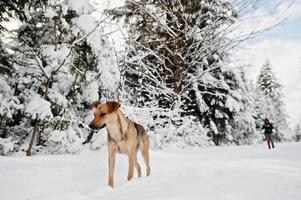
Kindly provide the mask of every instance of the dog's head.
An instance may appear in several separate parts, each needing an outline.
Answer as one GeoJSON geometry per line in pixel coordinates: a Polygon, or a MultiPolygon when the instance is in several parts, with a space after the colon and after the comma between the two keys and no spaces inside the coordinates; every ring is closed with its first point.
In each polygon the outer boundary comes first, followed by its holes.
{"type": "Polygon", "coordinates": [[[95,108],[94,118],[90,124],[89,127],[92,129],[100,129],[104,127],[111,122],[115,121],[117,116],[116,113],[116,112],[120,106],[120,104],[119,102],[111,101],[105,102],[103,103],[99,101],[94,101],[96,102],[91,103],[91,109],[95,108]]]}

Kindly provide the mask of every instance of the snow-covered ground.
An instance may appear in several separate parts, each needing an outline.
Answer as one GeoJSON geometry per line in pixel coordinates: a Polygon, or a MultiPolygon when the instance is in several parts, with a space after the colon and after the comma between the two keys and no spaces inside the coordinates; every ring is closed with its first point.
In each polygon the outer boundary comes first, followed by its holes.
{"type": "MultiPolygon", "coordinates": [[[[276,144],[276,148],[270,150],[263,144],[251,146],[225,147],[215,147],[200,149],[157,151],[151,151],[151,161],[152,173],[150,177],[134,178],[131,182],[126,181],[127,173],[127,157],[123,155],[117,155],[115,174],[115,189],[107,187],[107,154],[104,150],[99,152],[84,151],[79,155],[52,155],[26,157],[22,156],[0,157],[0,200],[99,200],[114,199],[131,200],[140,199],[146,200],[150,199],[154,200],[163,199],[172,200],[176,199],[231,200],[281,200],[301,200],[301,143],[290,143],[288,144],[276,144]]],[[[141,164],[141,158],[139,154],[141,164]]]]}

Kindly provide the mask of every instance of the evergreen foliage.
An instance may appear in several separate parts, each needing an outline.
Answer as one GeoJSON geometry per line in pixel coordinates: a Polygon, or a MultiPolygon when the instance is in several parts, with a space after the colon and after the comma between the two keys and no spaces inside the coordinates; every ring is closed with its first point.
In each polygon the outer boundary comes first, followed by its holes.
{"type": "Polygon", "coordinates": [[[262,93],[259,102],[260,102],[258,110],[261,113],[258,119],[263,122],[263,118],[268,118],[274,125],[277,136],[277,140],[281,140],[285,139],[284,136],[289,130],[287,120],[287,115],[284,106],[283,99],[282,101],[283,95],[281,90],[282,86],[278,82],[273,71],[272,72],[272,67],[269,61],[267,60],[262,67],[259,74],[257,81],[257,85],[260,92],[262,93]]]}

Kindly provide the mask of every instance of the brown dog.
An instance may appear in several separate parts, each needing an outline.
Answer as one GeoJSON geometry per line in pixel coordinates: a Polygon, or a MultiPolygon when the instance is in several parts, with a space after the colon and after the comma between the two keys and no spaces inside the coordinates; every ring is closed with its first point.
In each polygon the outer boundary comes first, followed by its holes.
{"type": "Polygon", "coordinates": [[[110,101],[103,103],[97,101],[90,104],[97,109],[94,114],[94,118],[89,127],[93,129],[106,127],[108,134],[108,150],[109,170],[108,185],[113,187],[113,181],[115,161],[116,152],[126,154],[128,155],[129,161],[128,175],[127,179],[130,180],[133,178],[134,166],[137,168],[138,177],[141,177],[141,169],[137,161],[137,151],[140,149],[146,165],[146,175],[149,176],[150,175],[149,154],[149,139],[143,126],[136,123],[126,118],[123,114],[119,109],[121,103],[110,101]]]}

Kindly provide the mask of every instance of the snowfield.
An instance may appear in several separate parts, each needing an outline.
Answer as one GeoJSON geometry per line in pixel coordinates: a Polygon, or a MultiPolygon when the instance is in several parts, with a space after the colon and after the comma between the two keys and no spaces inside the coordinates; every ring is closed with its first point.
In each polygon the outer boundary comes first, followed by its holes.
{"type": "Polygon", "coordinates": [[[143,178],[135,177],[131,182],[126,181],[127,173],[127,157],[123,155],[117,155],[115,170],[115,188],[113,189],[107,186],[107,152],[103,150],[96,152],[85,150],[79,155],[48,155],[28,157],[17,155],[10,157],[0,157],[0,200],[101,200],[114,199],[131,200],[140,199],[146,200],[150,199],[155,200],[161,199],[168,200],[192,199],[215,200],[301,200],[301,143],[276,144],[276,148],[270,150],[263,144],[249,146],[213,147],[201,149],[193,149],[158,151],[151,151],[151,161],[152,173],[150,177],[145,177],[145,167],[139,154],[139,158],[143,171],[143,178]]]}

